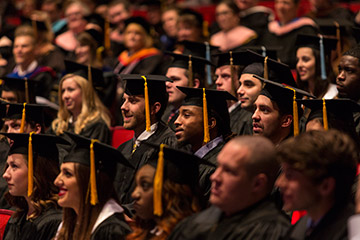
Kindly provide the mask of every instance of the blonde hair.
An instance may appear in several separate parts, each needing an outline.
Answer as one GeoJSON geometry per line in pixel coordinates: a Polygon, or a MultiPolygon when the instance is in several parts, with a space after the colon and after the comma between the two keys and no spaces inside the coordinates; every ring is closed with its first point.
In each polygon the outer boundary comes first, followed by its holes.
{"type": "Polygon", "coordinates": [[[101,119],[104,120],[108,127],[110,127],[111,120],[110,115],[107,108],[103,104],[97,95],[94,89],[86,79],[80,76],[73,74],[66,74],[61,80],[59,86],[58,95],[60,108],[57,115],[57,118],[53,121],[51,126],[54,130],[57,135],[63,134],[63,132],[67,130],[71,114],[66,108],[62,99],[62,85],[65,80],[70,79],[74,80],[77,85],[81,88],[82,92],[82,105],[81,112],[76,121],[74,127],[74,133],[78,134],[85,128],[88,123],[101,119]]]}

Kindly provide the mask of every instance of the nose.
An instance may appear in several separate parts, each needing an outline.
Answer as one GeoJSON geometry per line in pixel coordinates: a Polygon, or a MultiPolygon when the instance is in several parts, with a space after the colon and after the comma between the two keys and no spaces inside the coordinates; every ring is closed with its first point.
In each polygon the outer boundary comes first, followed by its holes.
{"type": "Polygon", "coordinates": [[[127,111],[128,109],[128,104],[126,100],[125,100],[123,104],[122,104],[120,109],[122,110],[120,111],[127,111]]]}
{"type": "Polygon", "coordinates": [[[168,81],[166,81],[165,85],[166,83],[166,88],[168,88],[168,89],[172,87],[172,83],[168,81]]]}
{"type": "Polygon", "coordinates": [[[244,95],[244,91],[242,86],[241,84],[237,90],[237,94],[241,96],[244,95]]]}
{"type": "Polygon", "coordinates": [[[259,113],[257,107],[256,109],[253,115],[252,114],[252,119],[255,121],[259,121],[260,118],[259,113]]]}
{"type": "Polygon", "coordinates": [[[9,171],[9,167],[7,167],[2,177],[7,181],[9,181],[11,176],[8,171],[9,171]]]}
{"type": "Polygon", "coordinates": [[[344,81],[345,79],[345,75],[344,70],[339,70],[339,75],[338,73],[337,80],[340,81],[344,81]]]}
{"type": "Polygon", "coordinates": [[[179,115],[176,119],[174,123],[176,127],[180,126],[181,124],[181,118],[180,120],[181,115],[179,113],[179,115]]]}
{"type": "Polygon", "coordinates": [[[275,186],[281,189],[285,188],[284,187],[284,182],[285,184],[284,177],[285,179],[284,174],[285,173],[281,173],[278,177],[275,183],[275,186]]]}
{"type": "Polygon", "coordinates": [[[59,174],[54,181],[54,185],[58,187],[60,187],[62,185],[61,174],[60,172],[59,174]]]}
{"type": "Polygon", "coordinates": [[[134,200],[139,200],[140,196],[138,189],[138,187],[136,187],[132,193],[131,196],[134,200]]]}
{"type": "Polygon", "coordinates": [[[221,86],[222,84],[221,78],[222,77],[218,76],[215,82],[215,83],[217,86],[221,86]]]}
{"type": "Polygon", "coordinates": [[[211,182],[214,182],[219,180],[220,172],[220,167],[218,167],[215,171],[210,177],[211,182]]]}

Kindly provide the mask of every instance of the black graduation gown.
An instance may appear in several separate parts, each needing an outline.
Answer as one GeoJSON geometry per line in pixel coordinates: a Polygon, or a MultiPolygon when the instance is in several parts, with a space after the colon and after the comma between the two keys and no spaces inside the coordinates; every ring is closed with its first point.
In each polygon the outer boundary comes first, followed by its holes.
{"type": "MultiPolygon", "coordinates": [[[[155,150],[151,147],[144,144],[140,144],[136,149],[135,153],[132,153],[134,142],[133,138],[120,145],[118,148],[121,152],[130,162],[134,167],[134,169],[127,168],[119,164],[118,165],[114,183],[115,189],[122,205],[132,203],[131,193],[135,188],[135,183],[134,178],[137,170],[148,162],[148,160],[154,156],[155,150]]],[[[177,140],[173,131],[163,122],[159,120],[156,132],[143,142],[149,142],[155,144],[159,144],[164,143],[168,145],[173,147],[177,146],[177,140]]]]}
{"type": "Polygon", "coordinates": [[[199,213],[189,217],[184,220],[177,225],[169,237],[168,240],[202,240],[206,239],[211,240],[230,240],[234,239],[249,240],[262,239],[266,240],[279,239],[284,235],[290,226],[290,222],[275,206],[273,202],[266,198],[258,203],[229,217],[224,216],[223,212],[215,206],[213,206],[199,213]]]}
{"type": "MultiPolygon", "coordinates": [[[[1,140],[0,141],[0,172],[3,173],[5,169],[7,158],[10,147],[8,143],[6,138],[5,138],[1,140]]],[[[11,207],[7,202],[4,197],[5,194],[8,190],[7,183],[3,177],[1,175],[0,178],[0,209],[10,209],[11,207]]]]}
{"type": "Polygon", "coordinates": [[[240,12],[240,24],[249,28],[253,30],[258,34],[258,38],[262,38],[267,28],[267,26],[269,22],[269,17],[273,17],[269,8],[269,11],[264,11],[266,7],[260,6],[256,6],[249,9],[240,12]]]}
{"type": "Polygon", "coordinates": [[[230,123],[231,131],[237,135],[252,135],[252,112],[250,112],[242,108],[241,109],[240,103],[234,110],[230,112],[230,123]]]}
{"type": "Polygon", "coordinates": [[[17,218],[11,217],[8,222],[5,229],[4,236],[3,240],[49,240],[55,237],[58,227],[62,219],[62,213],[60,209],[49,208],[44,210],[42,214],[34,220],[30,221],[26,221],[26,212],[24,212],[17,218]]]}
{"type": "Polygon", "coordinates": [[[131,232],[131,228],[129,227],[125,221],[122,213],[115,213],[100,224],[95,230],[92,234],[90,239],[93,240],[118,240],[125,239],[125,236],[131,232]]]}
{"type": "Polygon", "coordinates": [[[162,75],[166,73],[166,70],[162,63],[163,59],[163,56],[159,54],[160,55],[155,55],[144,58],[137,63],[136,66],[130,66],[125,67],[119,62],[117,62],[115,67],[114,68],[115,73],[140,74],[155,74],[162,75]],[[125,69],[128,68],[129,67],[129,69],[125,69]]]}
{"type": "Polygon", "coordinates": [[[298,240],[303,239],[310,240],[321,239],[332,240],[336,240],[347,239],[347,219],[355,213],[353,204],[345,204],[345,205],[332,208],[320,221],[316,227],[313,230],[310,235],[306,236],[307,224],[309,218],[307,215],[303,217],[294,225],[290,229],[284,238],[288,240],[298,240]]]}

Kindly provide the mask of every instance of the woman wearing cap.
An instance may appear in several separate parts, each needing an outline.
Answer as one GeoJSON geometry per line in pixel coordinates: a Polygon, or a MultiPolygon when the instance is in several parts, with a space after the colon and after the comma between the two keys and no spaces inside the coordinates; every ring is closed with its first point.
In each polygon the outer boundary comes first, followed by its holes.
{"type": "MultiPolygon", "coordinates": [[[[132,194],[134,200],[135,222],[132,227],[134,232],[127,236],[127,240],[154,239],[166,239],[170,234],[176,225],[183,219],[200,210],[199,196],[197,191],[199,168],[198,163],[199,159],[195,156],[181,151],[166,147],[160,145],[160,148],[159,159],[151,159],[148,163],[138,170],[135,179],[136,183],[136,187],[132,194]],[[163,155],[162,161],[160,155],[163,155]]],[[[159,146],[152,147],[159,149],[159,146]]]]}
{"type": "Polygon", "coordinates": [[[68,155],[64,158],[60,168],[60,173],[55,180],[55,184],[59,189],[59,198],[58,203],[63,209],[63,221],[59,229],[55,239],[59,240],[68,239],[111,239],[117,240],[123,239],[131,230],[124,220],[123,208],[118,204],[113,184],[117,163],[130,167],[130,165],[119,151],[109,146],[75,134],[68,133],[67,135],[74,141],[74,145],[68,155]]]}
{"type": "Polygon", "coordinates": [[[3,240],[19,240],[36,239],[40,240],[51,239],[55,236],[58,227],[61,221],[61,211],[58,207],[57,202],[57,189],[53,183],[58,173],[58,153],[55,143],[61,140],[55,136],[51,135],[31,134],[32,142],[33,155],[28,154],[29,134],[5,134],[14,141],[7,159],[5,171],[2,176],[7,182],[9,191],[4,195],[11,206],[17,209],[10,219],[6,227],[3,240]],[[33,172],[33,177],[30,176],[33,172]]]}
{"type": "Polygon", "coordinates": [[[66,74],[61,80],[59,84],[58,99],[59,97],[59,109],[57,117],[52,123],[50,132],[60,135],[67,131],[73,132],[93,139],[97,139],[102,142],[110,144],[111,140],[110,128],[110,117],[107,110],[95,92],[89,81],[82,77],[74,74],[66,74]]]}
{"type": "Polygon", "coordinates": [[[221,51],[228,51],[242,45],[249,45],[253,40],[257,38],[256,32],[244,26],[240,26],[239,10],[236,4],[231,0],[226,0],[219,3],[216,8],[216,20],[221,30],[213,35],[212,35],[210,39],[210,43],[215,46],[219,46],[221,51]]]}
{"type": "Polygon", "coordinates": [[[124,44],[127,50],[122,51],[117,59],[119,63],[115,66],[114,71],[115,73],[126,74],[164,74],[164,70],[161,66],[162,56],[159,50],[153,47],[153,39],[150,33],[150,26],[148,22],[141,17],[132,17],[125,21],[126,26],[124,32],[124,44]]]}

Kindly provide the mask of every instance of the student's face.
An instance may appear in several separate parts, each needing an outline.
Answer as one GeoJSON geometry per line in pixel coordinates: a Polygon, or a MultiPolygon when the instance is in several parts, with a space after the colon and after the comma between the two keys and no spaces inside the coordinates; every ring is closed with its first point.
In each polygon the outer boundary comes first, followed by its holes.
{"type": "Polygon", "coordinates": [[[279,130],[281,127],[281,120],[279,111],[278,107],[273,104],[276,104],[267,97],[263,95],[259,95],[256,101],[255,100],[255,105],[256,109],[252,117],[253,121],[253,135],[260,135],[272,139],[277,135],[279,130]]]}
{"type": "Polygon", "coordinates": [[[201,35],[200,31],[195,26],[191,26],[182,22],[178,22],[177,27],[178,27],[177,38],[178,41],[182,41],[186,40],[191,41],[200,41],[201,35]]]}
{"type": "Polygon", "coordinates": [[[21,196],[26,197],[27,195],[28,175],[28,171],[27,162],[25,156],[26,155],[18,154],[13,154],[8,156],[6,163],[6,169],[3,175],[3,177],[6,181],[8,185],[9,193],[13,196],[21,196]]]}
{"type": "Polygon", "coordinates": [[[35,47],[34,44],[34,40],[32,37],[28,36],[17,36],[14,41],[13,52],[15,60],[15,63],[20,65],[29,64],[35,59],[34,55],[34,51],[35,47]]]}
{"type": "Polygon", "coordinates": [[[283,210],[287,211],[304,210],[308,210],[317,203],[319,199],[319,195],[316,185],[312,182],[301,172],[296,170],[286,163],[282,163],[282,172],[276,181],[275,185],[280,188],[282,195],[284,205],[283,206],[283,210]]]}
{"type": "Polygon", "coordinates": [[[7,91],[3,90],[1,93],[1,98],[11,103],[17,103],[18,101],[17,97],[15,93],[16,92],[11,91],[7,91]]]}
{"type": "Polygon", "coordinates": [[[60,168],[60,172],[56,179],[55,178],[54,184],[59,188],[59,192],[58,194],[59,198],[58,202],[59,206],[68,208],[72,208],[77,214],[80,206],[80,190],[77,182],[75,170],[75,163],[71,162],[65,162],[67,163],[62,163],[60,168]]]}
{"type": "Polygon", "coordinates": [[[229,30],[235,27],[239,24],[239,19],[229,7],[224,3],[220,3],[216,8],[216,20],[219,26],[222,30],[229,30]]]}
{"type": "Polygon", "coordinates": [[[132,193],[132,197],[135,201],[133,205],[136,212],[136,215],[142,219],[151,219],[154,217],[153,214],[153,181],[155,173],[155,168],[149,165],[145,165],[140,168],[136,175],[136,187],[132,193]]]}
{"type": "Polygon", "coordinates": [[[297,10],[297,6],[294,1],[295,0],[275,0],[275,4],[274,5],[276,13],[278,17],[281,21],[289,21],[293,19],[296,15],[297,10]]]}
{"type": "Polygon", "coordinates": [[[141,49],[145,46],[145,36],[146,38],[144,31],[142,31],[141,27],[136,24],[129,24],[126,28],[124,35],[124,43],[126,47],[132,51],[137,51],[141,49]]]}
{"type": "Polygon", "coordinates": [[[237,74],[234,74],[234,81],[231,77],[231,69],[229,65],[225,65],[227,66],[222,66],[216,69],[215,73],[216,81],[215,80],[216,88],[217,90],[221,90],[226,91],[233,95],[233,96],[237,96],[237,94],[236,92],[239,86],[239,82],[236,80],[238,79],[237,74]]]}
{"type": "Polygon", "coordinates": [[[72,78],[68,78],[62,82],[61,90],[62,92],[62,100],[66,109],[73,114],[78,114],[81,112],[82,106],[82,91],[79,85],[72,78]]]}
{"type": "Polygon", "coordinates": [[[245,165],[248,160],[249,153],[247,148],[238,145],[230,142],[224,146],[217,158],[217,163],[218,165],[216,171],[211,175],[210,179],[212,183],[211,194],[209,200],[211,204],[215,205],[228,214],[232,213],[247,207],[250,201],[250,196],[252,185],[252,180],[247,173],[245,165]]]}
{"type": "Polygon", "coordinates": [[[87,21],[83,18],[84,14],[84,11],[81,5],[76,3],[72,4],[65,10],[65,16],[67,21],[67,25],[68,29],[77,33],[78,33],[84,30],[87,23],[87,21]]]}
{"type": "Polygon", "coordinates": [[[166,90],[169,95],[169,98],[168,103],[171,104],[180,104],[183,100],[185,98],[185,94],[180,91],[177,87],[177,86],[186,87],[188,86],[188,78],[186,75],[186,70],[182,68],[174,67],[170,67],[167,71],[166,76],[172,80],[174,82],[166,81],[166,90]]]}
{"type": "MultiPolygon", "coordinates": [[[[6,126],[7,133],[20,133],[21,121],[21,119],[9,119],[11,120],[7,120],[4,122],[5,128],[6,126]]],[[[29,133],[33,131],[36,131],[36,129],[31,127],[31,125],[26,122],[25,121],[24,129],[24,133],[29,133]]]]}
{"type": "Polygon", "coordinates": [[[307,47],[302,47],[297,50],[297,60],[296,69],[300,77],[300,80],[305,82],[309,81],[314,80],[316,73],[316,59],[311,48],[307,47]]]}
{"type": "Polygon", "coordinates": [[[90,46],[88,45],[83,45],[81,44],[77,41],[75,49],[76,61],[76,62],[80,64],[87,65],[89,64],[91,59],[90,52],[90,46]]]}
{"type": "Polygon", "coordinates": [[[316,118],[314,119],[313,119],[307,122],[306,127],[306,131],[310,131],[314,130],[323,131],[324,129],[323,125],[322,124],[322,119],[316,118]]]}
{"type": "Polygon", "coordinates": [[[247,109],[251,110],[253,107],[255,102],[261,91],[262,85],[260,80],[253,77],[253,74],[242,74],[239,80],[240,85],[237,91],[237,93],[241,102],[241,108],[247,109]]]}
{"type": "Polygon", "coordinates": [[[124,123],[123,126],[126,129],[133,130],[141,132],[145,129],[145,100],[143,96],[133,95],[129,95],[125,93],[124,92],[123,98],[124,102],[121,107],[122,114],[124,123]]]}
{"type": "Polygon", "coordinates": [[[112,24],[119,25],[123,24],[126,19],[129,18],[130,14],[126,9],[125,9],[123,4],[118,4],[110,8],[108,8],[108,12],[109,20],[112,24]]]}
{"type": "Polygon", "coordinates": [[[196,142],[203,141],[204,132],[203,129],[203,111],[202,107],[196,106],[181,106],[179,110],[179,115],[174,123],[176,127],[175,133],[177,138],[178,142],[185,143],[191,143],[196,142]]]}
{"type": "Polygon", "coordinates": [[[341,57],[338,68],[339,69],[339,73],[336,80],[337,88],[339,92],[339,96],[342,97],[346,97],[356,101],[360,98],[360,66],[359,59],[352,56],[346,55],[341,57]]]}
{"type": "Polygon", "coordinates": [[[169,37],[174,37],[175,39],[177,32],[177,25],[178,13],[174,10],[168,10],[162,14],[162,20],[163,28],[166,33],[169,37]]]}

